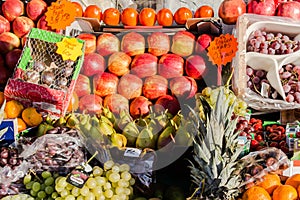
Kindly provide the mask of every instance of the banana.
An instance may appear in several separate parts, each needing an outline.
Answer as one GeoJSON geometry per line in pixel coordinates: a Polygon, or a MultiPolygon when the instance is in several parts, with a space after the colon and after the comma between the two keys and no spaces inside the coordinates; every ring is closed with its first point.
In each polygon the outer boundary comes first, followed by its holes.
{"type": "Polygon", "coordinates": [[[167,126],[159,136],[157,142],[157,148],[160,149],[164,147],[170,143],[171,142],[175,143],[174,136],[173,136],[175,132],[175,130],[173,126],[167,126]]]}
{"type": "Polygon", "coordinates": [[[134,121],[130,122],[124,127],[124,128],[122,132],[122,133],[127,139],[128,146],[129,146],[133,147],[139,134],[139,131],[134,121]]]}

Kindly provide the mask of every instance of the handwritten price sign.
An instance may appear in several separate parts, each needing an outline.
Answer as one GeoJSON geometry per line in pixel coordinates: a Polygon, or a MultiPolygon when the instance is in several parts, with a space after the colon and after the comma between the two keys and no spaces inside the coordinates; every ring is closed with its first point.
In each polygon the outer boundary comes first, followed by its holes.
{"type": "Polygon", "coordinates": [[[53,2],[50,7],[48,7],[46,14],[45,12],[46,17],[47,25],[51,27],[52,29],[57,30],[62,30],[64,29],[71,24],[74,20],[76,15],[75,10],[76,10],[74,5],[70,2],[72,1],[64,0],[59,0],[61,1],[53,2]]]}
{"type": "Polygon", "coordinates": [[[82,55],[82,49],[83,43],[78,42],[76,38],[63,38],[63,40],[62,41],[57,43],[58,48],[57,49],[56,53],[62,55],[63,60],[71,60],[76,61],[77,57],[81,55],[82,55]]]}

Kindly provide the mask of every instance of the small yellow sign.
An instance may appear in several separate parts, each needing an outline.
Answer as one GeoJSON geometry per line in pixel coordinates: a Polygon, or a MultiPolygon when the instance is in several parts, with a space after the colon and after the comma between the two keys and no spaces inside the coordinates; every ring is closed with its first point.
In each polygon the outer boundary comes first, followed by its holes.
{"type": "Polygon", "coordinates": [[[57,43],[58,48],[57,49],[56,53],[62,55],[62,59],[65,60],[69,60],[76,61],[77,57],[82,55],[82,49],[83,43],[81,43],[75,38],[63,38],[63,40],[62,41],[57,43]]]}

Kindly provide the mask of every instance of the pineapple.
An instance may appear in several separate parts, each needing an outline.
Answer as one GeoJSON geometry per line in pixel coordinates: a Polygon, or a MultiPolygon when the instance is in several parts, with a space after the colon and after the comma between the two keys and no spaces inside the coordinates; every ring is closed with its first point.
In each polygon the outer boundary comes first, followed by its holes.
{"type": "Polygon", "coordinates": [[[203,96],[199,95],[197,97],[197,106],[203,105],[206,115],[204,120],[199,114],[199,109],[190,109],[191,111],[189,117],[194,125],[193,132],[194,148],[193,163],[191,160],[191,175],[193,183],[198,187],[197,192],[199,195],[194,199],[232,200],[240,194],[239,187],[242,181],[242,178],[240,174],[236,173],[236,169],[238,169],[238,158],[243,149],[238,146],[238,133],[233,133],[238,119],[232,119],[235,103],[229,102],[231,100],[225,95],[228,95],[228,87],[219,87],[215,106],[211,108],[203,96]]]}

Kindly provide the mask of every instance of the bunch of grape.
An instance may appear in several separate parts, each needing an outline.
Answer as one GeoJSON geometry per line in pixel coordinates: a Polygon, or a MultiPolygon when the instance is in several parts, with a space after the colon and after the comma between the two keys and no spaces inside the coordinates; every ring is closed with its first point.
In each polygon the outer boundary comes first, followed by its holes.
{"type": "Polygon", "coordinates": [[[249,66],[248,65],[246,69],[247,79],[247,87],[251,89],[253,91],[261,95],[262,96],[269,98],[276,99],[278,98],[278,92],[271,86],[269,81],[266,76],[267,74],[268,73],[264,70],[255,70],[249,66]],[[268,90],[262,91],[265,89],[262,89],[263,83],[267,84],[270,86],[266,89],[268,90]]]}
{"type": "Polygon", "coordinates": [[[285,65],[283,65],[279,72],[280,77],[284,92],[285,92],[287,102],[293,102],[300,103],[300,83],[299,79],[300,71],[300,67],[299,65],[295,65],[291,63],[285,65]]]}
{"type": "Polygon", "coordinates": [[[267,32],[263,30],[256,30],[249,36],[247,46],[247,51],[250,52],[255,52],[272,55],[279,55],[292,53],[300,49],[300,41],[295,41],[287,35],[281,33],[277,33],[267,32]]]}
{"type": "Polygon", "coordinates": [[[29,173],[23,177],[23,184],[24,184],[27,190],[29,190],[29,194],[36,200],[52,200],[56,198],[57,194],[55,196],[54,186],[55,182],[55,178],[58,177],[58,174],[52,173],[48,171],[43,171],[40,176],[39,176],[35,174],[34,176],[29,173]]]}
{"type": "Polygon", "coordinates": [[[7,196],[1,199],[2,200],[35,200],[34,198],[27,194],[17,194],[15,195],[7,196]]]}
{"type": "Polygon", "coordinates": [[[55,189],[60,196],[56,200],[91,200],[95,199],[100,200],[124,200],[129,199],[129,197],[133,192],[132,186],[135,182],[135,179],[131,177],[129,165],[125,164],[119,165],[112,161],[108,161],[104,163],[104,169],[98,166],[94,166],[92,174],[82,188],[78,188],[72,185],[67,182],[67,178],[62,176],[58,177],[55,181],[56,182],[55,189]]]}
{"type": "Polygon", "coordinates": [[[21,164],[22,160],[19,156],[18,150],[16,148],[12,147],[1,147],[0,150],[0,167],[9,166],[13,169],[21,164]]]}

